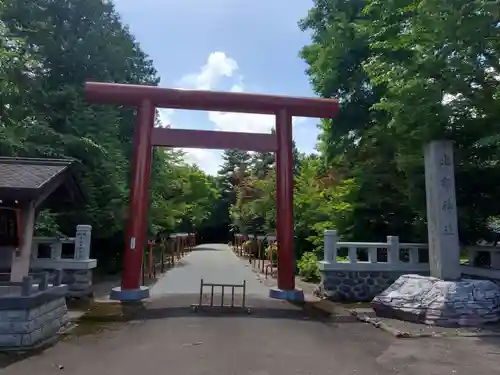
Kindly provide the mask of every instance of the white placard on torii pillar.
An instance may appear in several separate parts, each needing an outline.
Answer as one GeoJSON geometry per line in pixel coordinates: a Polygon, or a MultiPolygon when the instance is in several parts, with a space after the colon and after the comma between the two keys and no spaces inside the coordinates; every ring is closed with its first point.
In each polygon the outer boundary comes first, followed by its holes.
{"type": "Polygon", "coordinates": [[[461,278],[460,267],[460,255],[455,187],[453,149],[452,141],[431,141],[425,148],[425,174],[428,228],[429,250],[429,259],[431,276],[446,280],[455,280],[461,278]]]}

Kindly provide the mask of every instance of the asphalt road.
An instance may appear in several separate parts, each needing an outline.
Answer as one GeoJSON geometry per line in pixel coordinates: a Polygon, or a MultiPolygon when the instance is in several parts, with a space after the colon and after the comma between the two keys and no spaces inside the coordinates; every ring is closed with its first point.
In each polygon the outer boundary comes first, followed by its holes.
{"type": "Polygon", "coordinates": [[[196,250],[185,256],[176,267],[171,270],[151,288],[151,296],[157,296],[164,295],[195,294],[199,293],[200,287],[200,280],[204,278],[204,282],[215,283],[240,284],[245,280],[247,285],[247,294],[257,296],[268,296],[268,288],[262,284],[256,279],[255,275],[247,263],[236,256],[226,244],[209,244],[196,247],[196,250]]]}
{"type": "Polygon", "coordinates": [[[236,283],[242,278],[256,278],[238,259],[233,258],[235,270],[225,269],[214,260],[230,259],[229,254],[217,253],[217,245],[213,251],[194,253],[185,258],[190,261],[178,270],[197,270],[191,282],[187,275],[174,275],[174,270],[161,281],[163,286],[156,288],[155,297],[135,321],[119,324],[105,331],[72,338],[30,358],[25,359],[0,370],[0,374],[13,375],[37,374],[42,375],[67,373],[74,375],[102,374],[113,375],[165,374],[208,375],[324,375],[372,375],[393,374],[416,375],[490,375],[498,372],[500,365],[500,342],[493,339],[438,338],[416,339],[397,339],[382,331],[362,323],[335,323],[316,312],[302,309],[282,301],[271,300],[261,294],[265,288],[262,284],[249,281],[254,295],[248,302],[254,309],[251,315],[222,311],[193,313],[189,307],[198,292],[198,277],[219,277],[225,280],[234,276],[236,283]],[[202,264],[215,267],[217,272],[205,270],[202,264]],[[184,280],[187,286],[170,285],[184,280]]]}

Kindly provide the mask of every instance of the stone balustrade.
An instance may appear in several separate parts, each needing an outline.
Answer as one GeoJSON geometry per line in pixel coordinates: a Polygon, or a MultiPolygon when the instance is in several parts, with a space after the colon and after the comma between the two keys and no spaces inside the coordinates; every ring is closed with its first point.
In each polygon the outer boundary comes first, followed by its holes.
{"type": "Polygon", "coordinates": [[[62,283],[68,285],[68,297],[80,297],[92,295],[92,270],[97,267],[97,260],[90,257],[91,226],[87,225],[78,225],[76,229],[76,233],[75,237],[69,238],[45,237],[33,237],[32,243],[31,264],[30,268],[33,273],[48,272],[50,280],[54,279],[57,270],[62,270],[62,283]],[[63,253],[63,246],[71,245],[73,251],[66,254],[63,253]],[[40,251],[42,246],[46,246],[50,248],[50,254],[42,254],[40,251]]]}
{"type": "Polygon", "coordinates": [[[427,245],[415,243],[399,243],[399,236],[387,236],[387,242],[339,242],[336,230],[326,230],[324,237],[324,260],[319,262],[319,267],[322,279],[322,294],[334,299],[354,301],[368,301],[391,285],[398,277],[404,274],[413,273],[428,275],[429,269],[427,245]]]}
{"type": "Polygon", "coordinates": [[[429,266],[427,254],[428,245],[421,243],[399,243],[399,236],[387,236],[387,242],[339,242],[336,231],[332,230],[326,230],[324,240],[324,261],[320,261],[320,268],[326,270],[359,271],[388,271],[415,272],[429,271],[429,266]]]}
{"type": "MultiPolygon", "coordinates": [[[[324,234],[324,260],[319,262],[319,267],[322,278],[321,288],[324,295],[334,299],[343,299],[353,301],[368,301],[387,288],[400,276],[406,274],[417,274],[426,276],[430,274],[428,245],[424,243],[399,243],[399,236],[388,236],[386,242],[339,242],[336,230],[326,230],[324,234]]],[[[460,265],[460,272],[464,278],[489,279],[500,285],[500,248],[480,246],[465,247],[468,257],[468,261],[460,265]]]]}
{"type": "Polygon", "coordinates": [[[467,261],[462,263],[460,267],[460,271],[464,277],[468,277],[476,279],[486,279],[491,280],[500,285],[500,248],[495,246],[471,246],[466,247],[467,257],[467,261]]]}

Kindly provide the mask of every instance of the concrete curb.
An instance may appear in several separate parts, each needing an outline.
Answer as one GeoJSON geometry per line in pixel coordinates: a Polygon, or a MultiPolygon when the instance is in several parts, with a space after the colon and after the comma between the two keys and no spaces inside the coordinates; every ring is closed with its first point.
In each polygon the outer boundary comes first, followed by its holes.
{"type": "Polygon", "coordinates": [[[438,333],[434,332],[424,333],[415,333],[407,332],[399,330],[376,318],[374,318],[364,314],[358,314],[355,310],[350,310],[350,313],[358,320],[362,322],[368,323],[372,325],[377,328],[389,333],[393,336],[397,338],[434,338],[457,337],[472,337],[476,338],[483,337],[500,337],[500,332],[460,332],[456,331],[453,333],[448,333],[444,332],[438,333]]]}

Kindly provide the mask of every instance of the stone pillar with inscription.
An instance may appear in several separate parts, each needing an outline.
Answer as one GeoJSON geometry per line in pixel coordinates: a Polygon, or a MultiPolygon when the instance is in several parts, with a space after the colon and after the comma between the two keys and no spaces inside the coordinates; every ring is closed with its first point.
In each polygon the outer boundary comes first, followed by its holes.
{"type": "Polygon", "coordinates": [[[69,284],[69,295],[75,297],[90,295],[92,291],[92,269],[96,267],[97,264],[95,260],[90,259],[91,241],[91,235],[92,227],[89,225],[77,225],[76,229],[74,253],[75,269],[69,269],[65,270],[65,277],[64,281],[69,284]]]}
{"type": "Polygon", "coordinates": [[[429,259],[431,276],[445,280],[456,280],[461,277],[460,268],[460,252],[458,234],[457,212],[455,190],[453,146],[451,141],[431,141],[425,148],[425,173],[429,250],[429,259]]]}
{"type": "Polygon", "coordinates": [[[78,225],[76,229],[74,260],[89,260],[90,256],[91,234],[92,228],[90,225],[78,225]]]}

